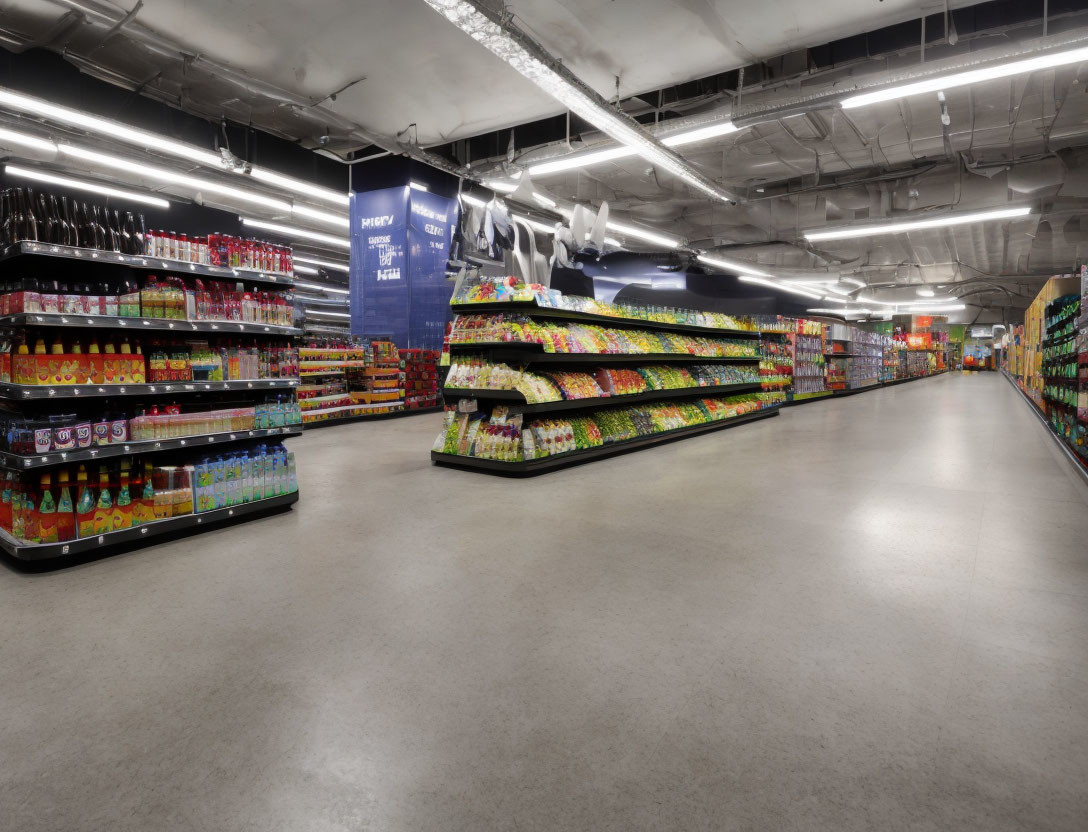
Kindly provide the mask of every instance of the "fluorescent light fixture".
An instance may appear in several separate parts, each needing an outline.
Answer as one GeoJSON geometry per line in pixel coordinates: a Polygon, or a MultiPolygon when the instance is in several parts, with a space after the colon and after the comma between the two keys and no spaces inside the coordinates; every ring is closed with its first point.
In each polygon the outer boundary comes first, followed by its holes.
{"type": "Polygon", "coordinates": [[[553,208],[557,205],[556,201],[538,192],[533,192],[532,196],[534,200],[546,207],[553,208]]]}
{"type": "Polygon", "coordinates": [[[456,26],[572,112],[595,126],[623,146],[633,149],[645,159],[713,198],[731,203],[731,197],[720,187],[643,131],[642,127],[630,117],[615,111],[595,92],[557,64],[525,34],[513,26],[506,18],[483,6],[478,0],[425,0],[428,4],[456,26]]]}
{"type": "Polygon", "coordinates": [[[608,245],[618,248],[622,248],[623,244],[619,241],[614,238],[608,237],[606,235],[604,242],[608,245]]]}
{"type": "MultiPolygon", "coordinates": [[[[350,205],[350,198],[347,193],[343,193],[289,177],[263,168],[251,167],[247,174],[253,178],[281,188],[324,201],[345,206],[350,205]]],[[[244,172],[237,169],[238,174],[244,172]]]]}
{"type": "Polygon", "coordinates": [[[620,146],[582,153],[573,154],[533,165],[527,168],[531,176],[540,176],[593,165],[608,161],[636,156],[638,152],[633,148],[628,146],[620,146]]]}
{"type": "Polygon", "coordinates": [[[1080,62],[1088,61],[1088,46],[1077,49],[1047,54],[994,66],[955,73],[891,87],[846,98],[839,103],[844,110],[926,93],[942,91],[971,84],[1013,76],[1080,62]]]}
{"type": "Polygon", "coordinates": [[[299,281],[295,281],[293,286],[329,293],[342,294],[346,295],[351,293],[349,290],[339,288],[335,288],[327,285],[322,285],[299,281]]]}
{"type": "Polygon", "coordinates": [[[19,113],[37,116],[116,139],[143,148],[185,159],[219,170],[230,170],[294,192],[342,205],[349,204],[348,194],[301,181],[266,169],[251,166],[241,169],[229,167],[220,153],[173,140],[160,134],[134,128],[118,122],[61,106],[8,89],[0,88],[0,107],[19,113]]]}
{"type": "Polygon", "coordinates": [[[756,269],[751,266],[739,261],[728,260],[704,255],[698,255],[697,259],[702,262],[727,271],[734,271],[742,274],[759,277],[771,277],[768,273],[756,269]]]}
{"type": "Polygon", "coordinates": [[[32,148],[37,150],[57,152],[57,145],[52,141],[46,140],[33,136],[15,131],[4,129],[0,129],[0,144],[7,146],[12,144],[32,148]]]}
{"type": "Polygon", "coordinates": [[[605,224],[607,228],[621,234],[639,239],[668,248],[678,248],[680,245],[680,241],[676,239],[637,227],[615,222],[609,221],[605,224]]]}
{"type": "Polygon", "coordinates": [[[517,214],[512,214],[513,218],[533,230],[538,231],[544,234],[553,235],[555,231],[555,227],[557,223],[548,224],[517,214]]]}
{"type": "Polygon", "coordinates": [[[1028,205],[1019,207],[964,214],[949,214],[929,219],[923,219],[894,223],[839,228],[826,231],[807,231],[802,235],[809,241],[833,240],[909,232],[919,230],[952,226],[1019,217],[1026,215],[1032,210],[1028,205]]]}
{"type": "Polygon", "coordinates": [[[494,191],[501,193],[511,193],[518,188],[516,184],[499,180],[485,180],[482,184],[486,187],[494,191]]]}
{"type": "Polygon", "coordinates": [[[863,281],[855,278],[849,277],[840,277],[840,281],[862,288],[866,287],[868,285],[863,281]]]}
{"type": "Polygon", "coordinates": [[[350,240],[345,237],[337,237],[299,228],[246,217],[240,217],[243,225],[274,232],[284,236],[311,240],[346,249],[350,249],[350,240]]]}
{"type": "Polygon", "coordinates": [[[934,297],[935,293],[933,289],[922,287],[916,289],[916,295],[923,297],[930,298],[934,297]]]}
{"type": "Polygon", "coordinates": [[[198,178],[164,168],[142,164],[132,159],[105,154],[68,144],[61,144],[58,149],[64,154],[98,165],[122,171],[128,174],[182,186],[198,191],[217,194],[233,199],[250,202],[279,212],[292,213],[320,221],[347,227],[349,221],[342,215],[336,215],[303,206],[295,205],[285,200],[268,197],[251,190],[237,188],[210,180],[198,178]]]}
{"type": "Polygon", "coordinates": [[[307,274],[314,275],[318,274],[318,269],[306,266],[301,266],[296,263],[293,266],[293,270],[295,274],[307,274]]]}
{"type": "Polygon", "coordinates": [[[487,203],[483,200],[468,193],[461,193],[460,196],[461,200],[467,204],[479,207],[484,207],[487,203]]]}
{"type": "MultiPolygon", "coordinates": [[[[528,168],[530,175],[537,176],[590,166],[606,162],[638,155],[638,150],[629,146],[620,146],[580,153],[576,153],[533,165],[528,168]]],[[[711,125],[667,136],[661,139],[661,143],[669,147],[677,147],[706,140],[737,131],[737,127],[730,122],[723,122],[718,124],[711,125]]]]}
{"type": "Polygon", "coordinates": [[[914,313],[933,313],[942,314],[949,311],[961,311],[966,309],[966,305],[962,303],[954,303],[937,306],[923,305],[911,305],[905,310],[914,313]]]}
{"type": "Polygon", "coordinates": [[[340,318],[349,318],[351,317],[350,313],[320,311],[307,308],[305,312],[307,316],[324,316],[340,318]]]}
{"type": "Polygon", "coordinates": [[[670,147],[682,146],[706,140],[735,132],[739,129],[732,122],[720,122],[718,123],[671,135],[661,139],[663,144],[670,147]]]}
{"type": "Polygon", "coordinates": [[[744,276],[740,276],[738,279],[745,282],[759,284],[774,289],[799,295],[816,300],[823,300],[822,295],[804,289],[764,279],[760,277],[744,276]]]}
{"type": "Polygon", "coordinates": [[[409,189],[425,192],[429,192],[429,187],[422,183],[414,181],[409,181],[409,189]]]}
{"type": "Polygon", "coordinates": [[[835,303],[846,305],[850,303],[850,301],[833,296],[829,295],[824,295],[822,300],[830,302],[835,303]]]}
{"type": "Polygon", "coordinates": [[[294,254],[292,259],[294,264],[303,263],[319,266],[323,268],[347,273],[350,271],[349,264],[345,263],[338,263],[294,254]]]}
{"type": "Polygon", "coordinates": [[[843,309],[825,308],[808,308],[806,311],[810,313],[824,314],[841,315],[845,314],[848,310],[843,309]]]}
{"type": "Polygon", "coordinates": [[[114,197],[166,209],[170,208],[170,203],[164,199],[144,194],[123,190],[31,169],[9,164],[4,167],[7,174],[13,176],[48,183],[72,189],[94,193],[110,197],[114,197]]]}

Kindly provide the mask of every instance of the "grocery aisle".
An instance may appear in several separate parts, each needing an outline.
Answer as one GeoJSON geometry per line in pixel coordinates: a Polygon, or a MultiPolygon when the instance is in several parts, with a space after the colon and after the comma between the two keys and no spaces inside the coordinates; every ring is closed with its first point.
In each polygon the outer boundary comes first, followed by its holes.
{"type": "Polygon", "coordinates": [[[304,499],[291,514],[41,577],[0,571],[0,605],[11,612],[0,650],[0,801],[8,829],[123,830],[839,829],[1080,829],[1088,809],[1088,494],[1015,390],[997,374],[951,375],[787,410],[778,418],[520,482],[431,467],[427,453],[440,427],[438,414],[321,431],[293,440],[304,499]]]}

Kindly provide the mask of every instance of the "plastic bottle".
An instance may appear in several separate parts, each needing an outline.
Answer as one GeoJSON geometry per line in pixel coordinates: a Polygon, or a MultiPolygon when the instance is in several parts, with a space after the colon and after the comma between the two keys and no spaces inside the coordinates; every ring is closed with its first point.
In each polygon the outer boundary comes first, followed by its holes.
{"type": "Polygon", "coordinates": [[[22,490],[21,504],[23,523],[23,540],[34,543],[40,542],[38,511],[32,486],[25,484],[22,490]]]}
{"type": "Polygon", "coordinates": [[[61,470],[58,474],[58,482],[59,496],[56,509],[57,525],[57,538],[60,543],[76,538],[76,524],[73,504],[69,487],[69,474],[67,470],[61,470]]]}
{"type": "Polygon", "coordinates": [[[5,473],[2,492],[0,490],[0,527],[9,532],[12,530],[12,500],[13,496],[12,489],[13,473],[9,471],[5,473]]]}
{"type": "Polygon", "coordinates": [[[108,469],[102,465],[99,470],[99,490],[98,499],[93,514],[93,534],[100,534],[108,533],[113,530],[113,503],[109,488],[109,480],[108,469]]]}
{"type": "Polygon", "coordinates": [[[41,495],[38,511],[38,538],[41,543],[54,543],[58,541],[57,517],[57,508],[51,493],[51,474],[45,473],[40,476],[41,495]]]}
{"type": "Polygon", "coordinates": [[[143,484],[142,491],[135,504],[133,526],[147,523],[154,521],[154,508],[155,494],[153,486],[153,468],[152,463],[146,462],[144,469],[143,484]]]}
{"type": "Polygon", "coordinates": [[[117,498],[112,510],[112,530],[128,529],[133,525],[133,511],[130,490],[130,473],[128,460],[123,460],[121,464],[120,477],[120,485],[117,498]]]}

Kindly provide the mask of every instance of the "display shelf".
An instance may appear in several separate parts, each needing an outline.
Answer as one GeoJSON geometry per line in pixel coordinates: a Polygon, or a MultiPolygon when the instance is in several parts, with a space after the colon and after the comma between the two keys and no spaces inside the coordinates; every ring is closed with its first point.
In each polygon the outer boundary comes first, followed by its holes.
{"type": "Polygon", "coordinates": [[[130,528],[85,538],[79,538],[65,542],[42,544],[22,543],[0,529],[0,550],[20,562],[45,566],[51,562],[88,554],[96,556],[110,554],[123,548],[146,545],[159,541],[165,536],[189,533],[286,509],[299,500],[298,491],[291,493],[242,504],[237,506],[164,519],[130,528]]]}
{"type": "MultiPolygon", "coordinates": [[[[443,405],[436,405],[428,407],[416,408],[401,407],[395,410],[376,413],[358,413],[302,423],[302,429],[308,430],[356,422],[371,421],[394,418],[411,415],[440,412],[445,409],[443,405]]],[[[333,408],[317,412],[330,413],[345,410],[356,410],[359,406],[349,406],[341,408],[333,408]]]]}
{"type": "Polygon", "coordinates": [[[626,363],[681,362],[707,363],[738,362],[759,363],[759,355],[749,357],[701,356],[673,353],[655,354],[577,353],[563,353],[545,352],[540,344],[524,342],[489,342],[472,344],[454,343],[450,345],[451,355],[475,355],[485,351],[494,362],[540,363],[546,361],[550,363],[626,363]]]}
{"type": "Polygon", "coordinates": [[[302,330],[297,328],[266,324],[204,320],[194,321],[156,318],[100,316],[59,313],[23,313],[0,317],[0,326],[33,326],[96,329],[117,329],[132,333],[162,331],[184,334],[189,332],[212,333],[225,336],[241,334],[292,337],[302,334],[302,330]]]}
{"type": "Polygon", "coordinates": [[[793,406],[829,398],[833,395],[834,391],[830,390],[816,391],[807,393],[793,394],[791,399],[786,402],[785,406],[793,406]]]}
{"type": "Polygon", "coordinates": [[[26,385],[0,383],[0,400],[18,401],[96,398],[116,396],[176,395],[228,391],[259,391],[282,390],[297,387],[301,381],[297,378],[268,379],[197,382],[144,383],[140,384],[26,385]]]}
{"type": "Polygon", "coordinates": [[[272,274],[248,269],[220,267],[139,255],[132,255],[104,250],[82,248],[29,241],[23,241],[7,246],[0,254],[0,265],[19,258],[32,257],[56,258],[91,264],[104,264],[141,270],[213,278],[221,280],[240,280],[251,283],[288,288],[293,287],[293,276],[272,274]]]}
{"type": "Polygon", "coordinates": [[[757,338],[761,335],[758,330],[729,329],[676,323],[677,324],[634,318],[629,318],[574,311],[551,307],[542,307],[531,301],[517,301],[513,302],[492,302],[460,304],[451,304],[450,309],[453,314],[484,314],[521,313],[532,317],[583,323],[590,323],[620,328],[651,329],[705,335],[757,338]]]}
{"type": "Polygon", "coordinates": [[[782,406],[777,405],[748,414],[666,431],[635,439],[518,462],[507,462],[431,451],[432,463],[444,466],[514,477],[525,477],[650,447],[708,432],[733,427],[778,415],[782,406]]]}
{"type": "Polygon", "coordinates": [[[46,454],[22,455],[0,451],[0,468],[22,471],[138,454],[142,456],[176,450],[197,450],[213,446],[221,446],[258,439],[275,438],[280,440],[301,435],[300,426],[293,426],[203,434],[175,438],[122,442],[89,448],[64,451],[52,451],[46,454]]]}
{"type": "Polygon", "coordinates": [[[1057,445],[1063,454],[1073,467],[1078,475],[1088,484],[1088,460],[1082,459],[1054,429],[1038,404],[1027,395],[1010,375],[1002,369],[1002,374],[1028,405],[1030,410],[1041,422],[1047,434],[1057,445]]]}
{"type": "Polygon", "coordinates": [[[692,396],[709,396],[761,391],[762,385],[758,382],[715,386],[687,387],[648,391],[636,394],[528,403],[520,392],[512,390],[500,390],[449,388],[443,389],[443,396],[448,400],[464,398],[510,403],[517,406],[517,412],[531,414],[580,409],[612,404],[622,405],[692,396]]]}

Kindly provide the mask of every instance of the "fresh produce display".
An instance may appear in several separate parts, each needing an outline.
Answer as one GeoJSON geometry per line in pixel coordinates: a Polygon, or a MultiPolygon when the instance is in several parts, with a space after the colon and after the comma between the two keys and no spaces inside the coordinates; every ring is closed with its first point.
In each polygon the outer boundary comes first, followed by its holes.
{"type": "Polygon", "coordinates": [[[550,378],[523,370],[516,370],[503,363],[492,363],[481,357],[460,356],[452,363],[444,385],[448,388],[482,390],[515,390],[523,395],[528,403],[536,403],[562,400],[562,394],[550,378]]]}
{"type": "Polygon", "coordinates": [[[599,398],[606,395],[592,374],[584,372],[552,372],[547,374],[560,390],[565,400],[593,398],[599,398]]]}
{"type": "Polygon", "coordinates": [[[575,312],[623,319],[741,331],[754,331],[758,328],[750,318],[719,313],[661,306],[645,306],[614,304],[579,296],[568,296],[538,284],[524,284],[511,277],[494,279],[482,278],[480,283],[466,286],[450,303],[456,313],[458,305],[486,303],[531,303],[541,308],[559,309],[575,312]]]}
{"type": "Polygon", "coordinates": [[[508,407],[495,407],[491,412],[463,413],[451,409],[446,412],[446,426],[436,449],[442,453],[511,462],[538,458],[615,443],[745,415],[782,404],[786,397],[780,393],[756,393],[747,395],[649,403],[631,406],[601,408],[573,418],[540,418],[525,422],[522,415],[512,413],[508,407]]]}
{"type": "Polygon", "coordinates": [[[539,344],[548,353],[651,355],[660,354],[674,354],[713,357],[759,357],[753,341],[722,338],[706,338],[671,332],[608,328],[588,324],[536,321],[524,314],[500,314],[491,315],[460,315],[455,319],[450,338],[450,344],[483,344],[522,343],[539,344]]]}

